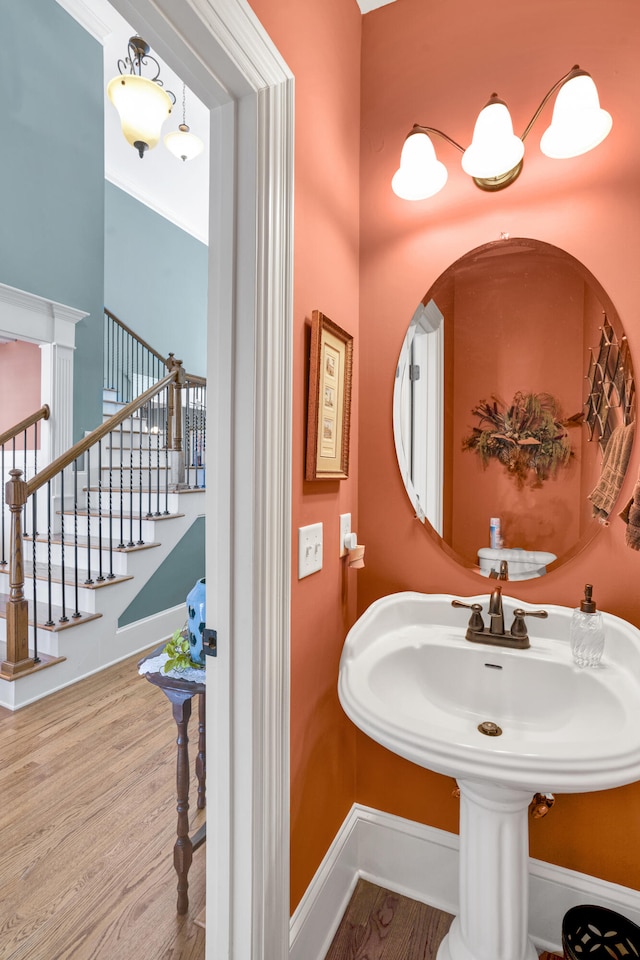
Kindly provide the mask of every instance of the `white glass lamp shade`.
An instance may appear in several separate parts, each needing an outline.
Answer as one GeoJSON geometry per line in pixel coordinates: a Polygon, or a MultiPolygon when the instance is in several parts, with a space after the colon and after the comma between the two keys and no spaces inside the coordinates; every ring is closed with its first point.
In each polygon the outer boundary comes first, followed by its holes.
{"type": "Polygon", "coordinates": [[[462,161],[463,170],[469,175],[475,178],[487,179],[500,177],[517,166],[524,156],[524,145],[521,139],[514,134],[510,115],[505,103],[493,99],[481,111],[476,121],[472,143],[463,154],[462,161]]]}
{"type": "Polygon", "coordinates": [[[409,134],[404,143],[401,154],[400,166],[392,178],[392,188],[395,194],[402,199],[416,201],[429,198],[439,192],[445,185],[448,175],[446,167],[436,157],[433,145],[428,135],[420,130],[409,134]]]}
{"type": "Polygon", "coordinates": [[[165,147],[177,158],[185,161],[193,159],[201,153],[204,147],[203,141],[198,137],[190,132],[188,125],[184,124],[180,124],[179,129],[171,132],[164,136],[165,147]]]}
{"type": "Polygon", "coordinates": [[[123,75],[112,78],[107,87],[108,96],[118,111],[123,134],[126,140],[139,151],[141,158],[145,149],[151,149],[156,146],[160,138],[162,125],[171,112],[173,103],[166,91],[153,81],[137,75],[123,75]]]}
{"type": "Polygon", "coordinates": [[[567,81],[559,90],[554,107],[552,123],[542,136],[540,143],[540,150],[549,158],[562,159],[578,156],[591,150],[604,140],[612,128],[612,116],[600,107],[597,89],[590,75],[586,73],[581,73],[567,81]]]}

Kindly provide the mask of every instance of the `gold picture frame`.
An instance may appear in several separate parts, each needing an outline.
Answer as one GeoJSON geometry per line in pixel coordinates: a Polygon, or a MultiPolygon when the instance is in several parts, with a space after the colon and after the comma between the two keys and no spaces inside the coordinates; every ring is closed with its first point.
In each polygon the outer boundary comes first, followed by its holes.
{"type": "Polygon", "coordinates": [[[347,479],[349,472],[349,454],[353,337],[318,310],[312,312],[307,441],[305,480],[332,479],[347,479]]]}

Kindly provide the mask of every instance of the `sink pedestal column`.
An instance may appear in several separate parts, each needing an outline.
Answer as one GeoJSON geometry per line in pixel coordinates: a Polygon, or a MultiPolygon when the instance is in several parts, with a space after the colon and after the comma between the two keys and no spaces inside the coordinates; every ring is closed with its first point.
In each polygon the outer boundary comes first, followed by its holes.
{"type": "Polygon", "coordinates": [[[528,937],[528,807],[533,794],[485,782],[459,780],[460,794],[460,848],[459,875],[460,910],[438,951],[437,960],[537,960],[537,952],[528,937]]]}

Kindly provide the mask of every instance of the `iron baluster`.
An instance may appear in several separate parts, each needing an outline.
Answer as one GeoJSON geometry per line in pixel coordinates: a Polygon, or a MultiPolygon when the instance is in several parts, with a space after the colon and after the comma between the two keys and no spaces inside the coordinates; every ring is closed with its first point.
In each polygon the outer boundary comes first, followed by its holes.
{"type": "Polygon", "coordinates": [[[124,467],[123,425],[122,422],[119,426],[119,485],[120,492],[119,496],[120,502],[120,540],[118,546],[119,550],[125,547],[124,540],[124,467]]]}
{"type": "Polygon", "coordinates": [[[134,343],[133,339],[130,335],[128,339],[129,343],[129,350],[128,355],[129,359],[128,382],[128,391],[127,402],[132,401],[134,392],[133,388],[134,366],[134,343]]]}
{"type": "Polygon", "coordinates": [[[133,538],[133,526],[134,522],[133,511],[133,461],[134,439],[134,434],[133,427],[135,418],[131,417],[130,422],[129,443],[130,441],[129,454],[129,511],[130,515],[129,520],[129,540],[127,546],[132,547],[135,545],[133,538]]]}
{"type": "MultiPolygon", "coordinates": [[[[23,436],[23,476],[26,481],[27,478],[27,429],[25,429],[23,436]]],[[[27,505],[25,502],[23,510],[23,536],[26,540],[29,536],[28,532],[27,505]]]]}
{"type": "Polygon", "coordinates": [[[5,527],[6,514],[5,491],[5,484],[4,480],[5,476],[5,445],[2,443],[0,450],[0,458],[2,482],[0,485],[2,488],[2,512],[1,551],[2,555],[0,561],[1,565],[6,566],[7,562],[6,558],[5,527]]]}
{"type": "Polygon", "coordinates": [[[60,618],[60,622],[64,623],[68,622],[68,617],[66,613],[66,579],[65,556],[65,529],[64,520],[65,502],[64,479],[64,469],[60,474],[61,508],[60,514],[61,524],[60,536],[61,552],[61,588],[62,614],[60,618]]]}
{"type": "MultiPolygon", "coordinates": [[[[97,506],[98,520],[98,571],[97,582],[103,582],[105,579],[103,572],[102,541],[103,543],[102,522],[103,517],[102,512],[102,439],[98,443],[98,486],[97,490],[98,496],[97,506]]],[[[92,550],[90,540],[87,546],[88,551],[92,550]]]]}
{"type": "MultiPolygon", "coordinates": [[[[155,426],[156,438],[156,516],[160,516],[160,427],[157,422],[155,426]]],[[[159,420],[160,412],[158,409],[157,416],[159,420]]]]}
{"type": "Polygon", "coordinates": [[[109,536],[109,573],[107,579],[114,579],[115,575],[113,569],[113,433],[109,433],[109,480],[108,484],[109,502],[109,522],[108,526],[109,536]]]}
{"type": "Polygon", "coordinates": [[[118,330],[117,346],[116,369],[116,376],[117,380],[116,389],[116,399],[122,400],[123,396],[122,364],[122,332],[120,328],[118,330]]]}
{"type": "Polygon", "coordinates": [[[143,509],[143,443],[144,439],[143,434],[143,423],[142,410],[139,410],[139,423],[138,472],[139,486],[138,499],[139,521],[138,528],[139,526],[137,545],[143,545],[144,541],[142,537],[143,509]]]}
{"type": "Polygon", "coordinates": [[[147,444],[147,465],[148,487],[148,508],[146,516],[148,518],[152,517],[153,480],[152,473],[152,439],[155,429],[151,418],[152,411],[151,402],[148,403],[148,421],[147,444]]]}
{"type": "Polygon", "coordinates": [[[47,481],[47,587],[48,609],[48,616],[45,626],[53,626],[54,622],[52,616],[52,574],[51,551],[51,481],[47,481]]]}
{"type": "MultiPolygon", "coordinates": [[[[86,452],[86,470],[87,482],[86,491],[87,495],[86,499],[87,517],[87,543],[90,544],[91,536],[91,522],[90,481],[91,477],[90,460],[90,447],[86,452]]],[[[88,565],[86,578],[84,582],[88,585],[95,583],[91,576],[91,562],[90,551],[88,548],[87,553],[87,563],[88,565]]],[[[98,517],[98,524],[100,522],[98,517]]]]}
{"type": "MultiPolygon", "coordinates": [[[[34,663],[40,662],[38,651],[38,625],[37,602],[36,554],[36,538],[34,533],[32,540],[32,581],[33,603],[33,633],[34,663]]],[[[37,494],[32,494],[32,518],[34,532],[36,528],[37,502],[37,494]]]]}
{"type": "MultiPolygon", "coordinates": [[[[186,466],[186,472],[185,481],[188,488],[191,488],[191,479],[190,481],[192,462],[192,440],[190,430],[190,418],[189,414],[190,408],[190,383],[187,379],[185,383],[185,428],[184,432],[185,444],[184,454],[186,466]]],[[[197,471],[196,473],[196,486],[197,484],[197,471]]]]}
{"type": "Polygon", "coordinates": [[[168,515],[168,491],[169,469],[169,446],[170,442],[169,433],[168,413],[169,395],[170,387],[166,387],[165,424],[165,435],[166,439],[165,448],[165,467],[164,490],[165,509],[163,510],[164,515],[168,515]]]}
{"type": "Polygon", "coordinates": [[[73,541],[74,547],[74,577],[75,609],[72,618],[76,619],[80,618],[81,614],[79,610],[79,570],[78,563],[79,559],[78,554],[78,460],[76,459],[73,464],[74,488],[73,498],[74,504],[74,537],[73,541]]]}

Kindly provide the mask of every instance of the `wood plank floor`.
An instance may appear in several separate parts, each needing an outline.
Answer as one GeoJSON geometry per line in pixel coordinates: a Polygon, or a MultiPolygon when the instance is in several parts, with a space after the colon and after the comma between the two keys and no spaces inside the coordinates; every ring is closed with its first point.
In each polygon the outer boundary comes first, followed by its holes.
{"type": "MultiPolygon", "coordinates": [[[[453,919],[452,915],[360,879],[357,884],[325,960],[432,960],[453,919]]],[[[541,954],[540,960],[560,960],[552,954],[541,954]]]]}
{"type": "MultiPolygon", "coordinates": [[[[205,846],[196,851],[189,876],[190,910],[184,918],[176,915],[176,877],[171,860],[176,828],[176,730],[169,703],[163,693],[137,674],[138,655],[15,713],[0,709],[0,960],[203,960],[205,932],[194,920],[202,913],[205,900],[205,846]]],[[[204,811],[197,811],[195,780],[190,789],[192,829],[203,823],[204,811]]],[[[193,716],[189,727],[192,768],[197,740],[197,720],[193,716]]]]}

